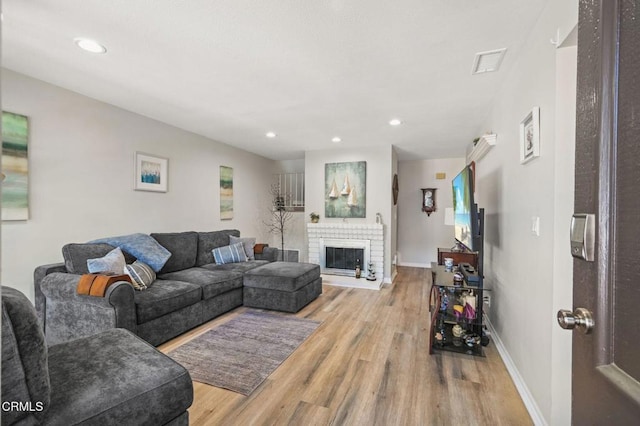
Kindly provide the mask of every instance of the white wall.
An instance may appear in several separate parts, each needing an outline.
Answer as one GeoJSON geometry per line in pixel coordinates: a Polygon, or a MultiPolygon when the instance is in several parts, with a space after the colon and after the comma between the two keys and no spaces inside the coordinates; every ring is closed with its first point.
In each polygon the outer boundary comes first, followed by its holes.
{"type": "Polygon", "coordinates": [[[345,220],[350,223],[375,223],[377,213],[381,213],[384,226],[385,249],[384,278],[386,282],[391,282],[391,264],[392,200],[391,188],[392,184],[393,156],[393,149],[390,145],[386,147],[374,147],[366,149],[344,148],[335,150],[307,151],[305,155],[305,172],[306,214],[316,212],[320,214],[320,221],[335,222],[342,222],[343,218],[324,218],[324,205],[325,199],[324,186],[325,163],[367,161],[366,218],[350,218],[345,220]]]}
{"type": "Polygon", "coordinates": [[[510,74],[505,77],[483,129],[492,129],[498,136],[498,143],[477,165],[476,201],[486,212],[485,235],[485,286],[491,289],[492,301],[490,320],[508,353],[509,359],[524,382],[530,400],[525,400],[534,415],[534,422],[567,425],[571,410],[570,379],[566,370],[569,366],[561,358],[570,359],[570,354],[560,354],[560,350],[566,348],[571,335],[553,337],[556,325],[554,306],[558,291],[555,287],[570,284],[556,282],[555,271],[572,268],[568,252],[568,240],[562,245],[571,212],[567,210],[567,200],[561,202],[559,194],[572,198],[572,181],[563,177],[573,172],[572,141],[556,134],[556,117],[571,120],[570,105],[560,104],[567,112],[556,111],[556,48],[549,40],[557,38],[558,28],[562,37],[567,35],[577,21],[577,1],[549,2],[529,37],[510,74]],[[540,157],[523,166],[519,162],[519,123],[535,106],[540,106],[540,157]],[[531,233],[532,217],[540,217],[540,237],[531,233]]]}
{"type": "Polygon", "coordinates": [[[444,224],[445,208],[453,208],[451,184],[452,179],[466,166],[465,158],[453,158],[449,159],[399,161],[398,234],[398,264],[405,266],[430,267],[430,263],[437,260],[437,247],[451,248],[455,243],[453,226],[444,224]],[[422,210],[422,193],[421,188],[437,188],[436,195],[436,211],[427,216],[422,210]],[[438,181],[435,174],[439,172],[446,172],[446,178],[438,181]]]}
{"type": "Polygon", "coordinates": [[[100,237],[138,232],[199,231],[236,228],[244,235],[265,238],[257,201],[266,192],[274,169],[273,161],[237,149],[19,74],[8,70],[2,70],[2,108],[6,110],[29,116],[30,218],[27,222],[2,222],[2,283],[19,289],[33,300],[32,276],[35,266],[62,261],[61,248],[67,242],[83,242],[100,237]],[[133,157],[136,150],[169,158],[169,191],[164,193],[133,191],[133,157]],[[219,165],[234,167],[234,219],[222,221],[219,218],[219,165]]]}

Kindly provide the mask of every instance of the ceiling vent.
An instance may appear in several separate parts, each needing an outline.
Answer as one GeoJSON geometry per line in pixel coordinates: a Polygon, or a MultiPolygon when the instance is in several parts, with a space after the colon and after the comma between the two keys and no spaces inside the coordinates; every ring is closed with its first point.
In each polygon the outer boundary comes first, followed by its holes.
{"type": "Polygon", "coordinates": [[[480,52],[476,54],[472,70],[472,74],[482,74],[482,73],[498,71],[498,70],[506,52],[506,47],[501,49],[493,50],[492,51],[480,52]]]}

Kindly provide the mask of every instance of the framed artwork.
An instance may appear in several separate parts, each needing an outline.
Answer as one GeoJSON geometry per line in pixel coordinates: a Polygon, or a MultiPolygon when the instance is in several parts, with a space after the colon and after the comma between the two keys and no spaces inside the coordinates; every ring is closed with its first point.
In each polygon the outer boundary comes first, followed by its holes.
{"type": "Polygon", "coordinates": [[[358,162],[330,163],[325,164],[325,217],[330,218],[366,218],[366,161],[358,162]]]}
{"type": "Polygon", "coordinates": [[[168,192],[168,160],[169,159],[139,152],[135,152],[134,159],[134,189],[139,191],[168,192]]]}
{"type": "Polygon", "coordinates": [[[525,164],[540,155],[540,119],[539,117],[540,111],[539,107],[534,107],[520,123],[520,160],[521,164],[525,164]]]}
{"type": "Polygon", "coordinates": [[[233,218],[233,168],[225,166],[220,166],[220,175],[219,179],[220,191],[220,220],[229,220],[233,218]]]}
{"type": "Polygon", "coordinates": [[[15,221],[28,220],[29,214],[28,180],[29,176],[28,157],[28,118],[23,115],[2,111],[2,197],[1,202],[2,206],[1,217],[3,221],[15,221]]]}

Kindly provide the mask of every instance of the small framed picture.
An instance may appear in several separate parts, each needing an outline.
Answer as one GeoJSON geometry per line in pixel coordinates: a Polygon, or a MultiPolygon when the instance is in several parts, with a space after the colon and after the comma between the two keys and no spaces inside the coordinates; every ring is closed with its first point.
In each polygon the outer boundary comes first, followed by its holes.
{"type": "Polygon", "coordinates": [[[520,160],[521,164],[525,164],[540,155],[540,111],[539,107],[533,107],[532,111],[520,122],[520,160]]]}
{"type": "Polygon", "coordinates": [[[167,192],[168,188],[168,160],[169,159],[139,152],[135,152],[134,161],[134,189],[141,191],[167,192]]]}

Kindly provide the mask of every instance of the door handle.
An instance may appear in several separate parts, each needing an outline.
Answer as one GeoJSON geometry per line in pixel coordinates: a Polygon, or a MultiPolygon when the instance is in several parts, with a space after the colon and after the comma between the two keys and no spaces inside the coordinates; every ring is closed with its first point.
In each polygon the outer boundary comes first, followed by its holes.
{"type": "Polygon", "coordinates": [[[593,329],[595,324],[591,312],[584,308],[577,308],[574,312],[567,310],[559,310],[557,314],[557,321],[561,328],[571,330],[577,328],[585,334],[590,334],[593,329]]]}

